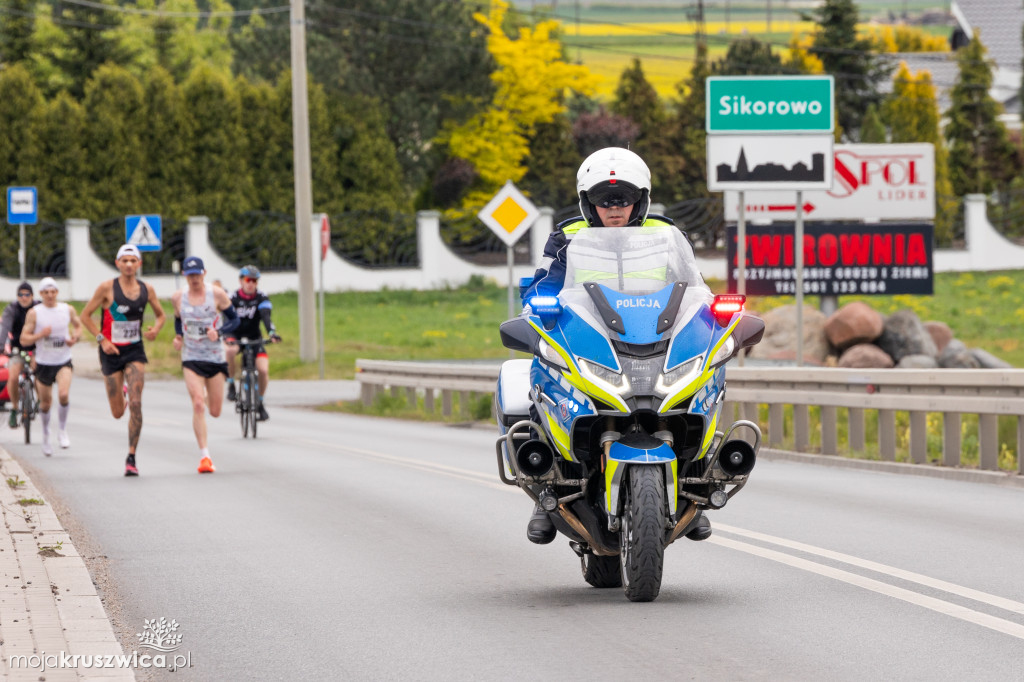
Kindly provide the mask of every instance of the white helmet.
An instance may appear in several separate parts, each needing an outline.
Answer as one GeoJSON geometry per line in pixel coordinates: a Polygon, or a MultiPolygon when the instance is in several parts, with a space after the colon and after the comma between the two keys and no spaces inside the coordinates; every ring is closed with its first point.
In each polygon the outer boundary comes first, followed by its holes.
{"type": "Polygon", "coordinates": [[[634,205],[627,224],[631,226],[640,225],[646,220],[650,205],[651,175],[649,169],[640,156],[629,150],[617,147],[609,147],[595,152],[584,160],[577,173],[577,189],[580,200],[579,205],[584,218],[590,226],[603,226],[594,207],[625,206],[634,205]]]}

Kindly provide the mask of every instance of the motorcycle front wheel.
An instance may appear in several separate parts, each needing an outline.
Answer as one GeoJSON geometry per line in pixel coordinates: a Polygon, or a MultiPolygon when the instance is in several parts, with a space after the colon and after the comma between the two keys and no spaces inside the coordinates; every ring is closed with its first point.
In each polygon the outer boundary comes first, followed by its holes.
{"type": "Polygon", "coordinates": [[[653,601],[659,594],[663,570],[664,547],[663,542],[664,528],[665,490],[661,467],[633,465],[628,472],[630,480],[620,533],[620,558],[622,582],[626,596],[630,601],[639,602],[653,601]]]}

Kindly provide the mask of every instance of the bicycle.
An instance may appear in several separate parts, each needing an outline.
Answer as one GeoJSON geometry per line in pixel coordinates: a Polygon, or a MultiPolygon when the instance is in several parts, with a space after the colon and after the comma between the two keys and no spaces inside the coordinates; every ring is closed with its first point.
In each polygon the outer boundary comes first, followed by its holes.
{"type": "Polygon", "coordinates": [[[243,436],[257,438],[257,429],[259,404],[258,372],[256,366],[256,356],[261,344],[271,343],[271,339],[262,339],[250,340],[246,338],[242,338],[237,341],[242,357],[242,366],[235,408],[239,414],[243,436]]]}
{"type": "Polygon", "coordinates": [[[11,409],[17,409],[19,414],[24,431],[25,444],[31,444],[31,422],[38,413],[38,401],[36,396],[35,379],[31,364],[31,355],[21,350],[22,361],[18,384],[20,397],[18,406],[11,405],[11,409]]]}

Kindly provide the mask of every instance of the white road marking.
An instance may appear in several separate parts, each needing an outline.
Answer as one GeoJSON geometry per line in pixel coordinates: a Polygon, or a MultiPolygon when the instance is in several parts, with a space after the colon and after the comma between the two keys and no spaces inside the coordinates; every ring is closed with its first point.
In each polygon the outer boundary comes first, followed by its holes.
{"type": "MultiPolygon", "coordinates": [[[[944,600],[924,595],[863,576],[781,552],[718,536],[712,536],[708,542],[794,567],[916,605],[930,610],[1024,640],[1024,625],[976,611],[944,600]]],[[[1024,613],[1024,604],[911,572],[836,552],[723,524],[715,524],[720,530],[849,564],[968,598],[1017,613],[1024,613]]],[[[324,441],[303,438],[298,440],[307,444],[346,452],[359,456],[389,461],[399,465],[431,473],[439,474],[505,491],[519,493],[518,489],[496,482],[492,476],[444,464],[424,464],[423,461],[324,441]]]]}
{"type": "Polygon", "coordinates": [[[804,552],[880,573],[966,598],[1015,613],[1024,615],[1024,603],[1000,597],[916,573],[874,562],[838,552],[727,525],[716,523],[715,529],[804,552]]]}
{"type": "Polygon", "coordinates": [[[869,578],[773,550],[713,535],[708,541],[718,545],[764,558],[827,577],[900,600],[955,618],[1024,640],[1024,625],[976,611],[939,599],[921,594],[869,578]]]}

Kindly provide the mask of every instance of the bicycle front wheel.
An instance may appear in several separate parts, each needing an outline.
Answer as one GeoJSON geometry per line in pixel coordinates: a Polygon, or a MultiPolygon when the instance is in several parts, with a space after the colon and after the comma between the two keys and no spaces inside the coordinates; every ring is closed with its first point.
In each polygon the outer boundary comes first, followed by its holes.
{"type": "Polygon", "coordinates": [[[250,417],[250,425],[252,437],[255,439],[257,435],[258,413],[259,399],[257,377],[253,375],[248,387],[248,405],[250,417]]]}
{"type": "Polygon", "coordinates": [[[32,385],[27,383],[22,386],[21,395],[21,404],[20,408],[24,433],[24,442],[29,445],[31,441],[31,422],[33,417],[34,391],[32,385]]]}
{"type": "Polygon", "coordinates": [[[236,399],[236,404],[240,417],[240,421],[243,437],[248,437],[248,434],[251,416],[248,404],[248,393],[247,389],[248,379],[246,372],[243,370],[236,399]]]}

